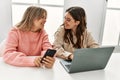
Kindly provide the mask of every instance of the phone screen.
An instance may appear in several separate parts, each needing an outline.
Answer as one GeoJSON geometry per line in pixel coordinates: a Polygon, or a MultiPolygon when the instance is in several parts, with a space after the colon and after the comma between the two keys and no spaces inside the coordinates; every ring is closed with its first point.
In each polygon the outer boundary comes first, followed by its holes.
{"type": "Polygon", "coordinates": [[[47,56],[53,57],[55,55],[56,51],[57,50],[49,49],[48,49],[43,57],[42,56],[41,63],[42,63],[43,58],[45,58],[47,56]]]}

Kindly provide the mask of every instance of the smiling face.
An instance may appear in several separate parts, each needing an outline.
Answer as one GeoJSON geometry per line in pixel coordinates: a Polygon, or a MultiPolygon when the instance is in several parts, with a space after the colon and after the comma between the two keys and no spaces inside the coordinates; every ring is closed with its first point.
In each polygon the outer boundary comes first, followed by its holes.
{"type": "Polygon", "coordinates": [[[66,11],[64,19],[64,23],[65,29],[70,29],[75,30],[79,23],[79,21],[75,21],[71,15],[67,12],[66,11]]]}
{"type": "Polygon", "coordinates": [[[42,15],[39,19],[35,19],[33,23],[34,23],[34,25],[32,29],[33,32],[39,31],[44,28],[44,23],[45,25],[47,15],[44,13],[43,16],[42,15]]]}

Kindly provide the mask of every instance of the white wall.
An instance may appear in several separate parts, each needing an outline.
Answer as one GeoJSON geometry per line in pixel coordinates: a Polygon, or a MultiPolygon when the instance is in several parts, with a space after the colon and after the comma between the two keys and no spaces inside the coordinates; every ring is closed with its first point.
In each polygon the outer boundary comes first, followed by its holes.
{"type": "Polygon", "coordinates": [[[4,40],[7,35],[8,31],[12,24],[11,17],[11,0],[1,0],[0,7],[0,43],[3,39],[4,40]]]}
{"type": "MultiPolygon", "coordinates": [[[[65,7],[64,5],[65,10],[70,7],[73,6],[80,6],[84,8],[86,12],[87,16],[87,26],[89,31],[92,32],[93,37],[94,37],[97,42],[101,43],[102,37],[102,32],[100,31],[103,31],[104,21],[105,12],[106,6],[106,0],[65,0],[65,7]]],[[[12,24],[11,13],[11,0],[3,0],[0,4],[0,43],[7,35],[8,31],[12,24]]]]}
{"type": "Polygon", "coordinates": [[[84,8],[86,12],[87,18],[87,27],[88,29],[92,34],[96,41],[100,43],[101,45],[102,35],[101,30],[103,32],[104,23],[105,19],[103,18],[105,18],[106,8],[106,0],[65,0],[65,10],[70,7],[73,6],[80,6],[84,8]]]}

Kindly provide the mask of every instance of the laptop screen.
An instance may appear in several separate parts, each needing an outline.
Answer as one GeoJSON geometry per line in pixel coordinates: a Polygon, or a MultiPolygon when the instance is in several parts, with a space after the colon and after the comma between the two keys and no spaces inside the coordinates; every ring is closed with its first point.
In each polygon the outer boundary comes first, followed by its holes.
{"type": "Polygon", "coordinates": [[[72,65],[68,67],[70,68],[65,70],[67,70],[67,72],[71,73],[85,71],[96,70],[100,69],[104,69],[112,53],[114,49],[114,47],[102,47],[98,48],[90,48],[76,49],[73,54],[74,54],[74,58],[73,58],[72,62],[64,61],[59,62],[65,67],[63,68],[68,68],[64,65],[70,65],[70,64],[72,65]]]}

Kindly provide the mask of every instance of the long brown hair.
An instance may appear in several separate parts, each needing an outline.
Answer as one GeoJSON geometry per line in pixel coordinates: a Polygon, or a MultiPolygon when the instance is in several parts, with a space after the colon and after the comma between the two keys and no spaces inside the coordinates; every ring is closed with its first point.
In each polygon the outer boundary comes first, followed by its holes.
{"type": "Polygon", "coordinates": [[[34,19],[39,19],[43,16],[44,12],[47,16],[47,11],[45,9],[35,6],[32,6],[28,7],[24,13],[24,14],[21,21],[16,25],[20,30],[25,31],[30,31],[33,25],[34,25],[33,22],[34,19]]]}
{"type": "Polygon", "coordinates": [[[74,43],[73,38],[72,30],[70,29],[65,29],[64,40],[65,42],[70,44],[70,41],[73,45],[73,47],[77,48],[81,48],[83,45],[83,38],[84,40],[83,34],[86,28],[87,28],[86,25],[87,24],[86,21],[86,15],[84,9],[80,7],[71,7],[67,9],[66,12],[68,12],[72,17],[75,21],[80,21],[80,23],[77,27],[76,30],[76,34],[75,35],[77,39],[76,43],[74,43]]]}

